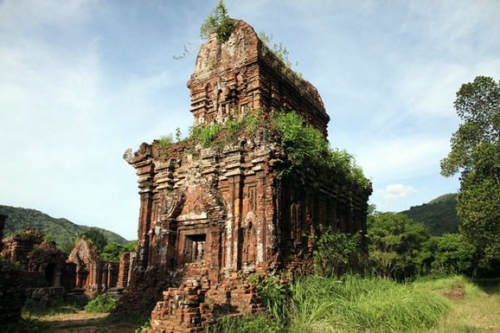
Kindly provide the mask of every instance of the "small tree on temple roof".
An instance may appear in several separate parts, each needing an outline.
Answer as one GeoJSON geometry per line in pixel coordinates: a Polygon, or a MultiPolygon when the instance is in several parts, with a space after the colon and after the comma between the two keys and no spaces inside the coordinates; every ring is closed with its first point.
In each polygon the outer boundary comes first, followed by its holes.
{"type": "Polygon", "coordinates": [[[209,14],[207,18],[200,28],[200,35],[204,38],[209,39],[212,33],[216,33],[217,37],[220,42],[225,42],[229,37],[234,27],[233,23],[230,17],[228,16],[227,9],[223,1],[224,0],[219,0],[217,5],[211,14],[209,14]]]}

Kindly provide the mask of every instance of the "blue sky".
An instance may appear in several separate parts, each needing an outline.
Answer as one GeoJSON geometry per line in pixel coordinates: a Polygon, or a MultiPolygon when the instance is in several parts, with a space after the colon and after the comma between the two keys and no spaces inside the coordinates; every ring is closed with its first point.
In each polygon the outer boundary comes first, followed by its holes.
{"type": "MultiPolygon", "coordinates": [[[[201,42],[199,28],[217,0],[146,0],[142,1],[80,0],[0,0],[0,204],[37,209],[55,217],[64,217],[76,223],[106,228],[131,239],[137,238],[139,200],[135,171],[122,158],[124,151],[180,129],[184,134],[192,123],[189,94],[186,84],[194,68],[195,57],[201,42]],[[185,45],[191,50],[183,60],[173,60],[183,53],[185,45]]],[[[242,19],[285,45],[297,70],[319,90],[331,119],[328,130],[331,145],[351,153],[373,183],[374,191],[370,201],[381,211],[400,211],[426,202],[440,195],[459,190],[458,178],[441,177],[439,162],[450,150],[449,139],[460,123],[453,107],[456,90],[480,74],[500,79],[500,2],[496,0],[417,1],[271,0],[225,1],[231,17],[242,19]]]]}

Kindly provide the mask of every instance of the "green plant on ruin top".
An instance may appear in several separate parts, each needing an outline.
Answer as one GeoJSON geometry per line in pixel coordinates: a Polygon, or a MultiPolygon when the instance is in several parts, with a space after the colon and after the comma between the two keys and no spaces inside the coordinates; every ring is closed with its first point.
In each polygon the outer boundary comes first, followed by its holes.
{"type": "Polygon", "coordinates": [[[342,176],[365,189],[369,188],[370,182],[364,175],[362,169],[357,165],[353,156],[344,150],[334,149],[330,148],[329,144],[321,132],[313,126],[306,124],[304,118],[296,112],[279,112],[274,114],[272,121],[272,125],[279,134],[282,146],[290,161],[290,165],[283,170],[282,176],[285,176],[293,170],[299,168],[326,168],[337,174],[342,176]]]}
{"type": "MultiPolygon", "coordinates": [[[[334,174],[355,184],[364,189],[369,189],[370,181],[365,177],[361,168],[357,165],[353,156],[344,150],[332,149],[323,134],[313,126],[306,124],[304,118],[296,112],[274,112],[271,117],[271,121],[264,121],[261,112],[255,112],[238,119],[228,119],[225,124],[207,124],[203,126],[190,128],[190,135],[180,142],[184,144],[193,146],[199,143],[203,148],[214,147],[219,147],[234,143],[241,137],[254,137],[259,136],[265,141],[273,137],[281,144],[289,162],[280,173],[280,177],[284,177],[296,170],[309,168],[334,174]]],[[[162,156],[167,157],[169,148],[173,145],[163,146],[158,142],[160,148],[164,147],[162,156]]]]}
{"type": "Polygon", "coordinates": [[[211,14],[209,14],[207,18],[200,28],[200,35],[204,38],[209,39],[212,33],[216,33],[218,38],[219,42],[223,42],[227,41],[233,30],[234,25],[230,17],[228,16],[227,9],[223,1],[224,0],[219,0],[217,5],[211,14]]]}

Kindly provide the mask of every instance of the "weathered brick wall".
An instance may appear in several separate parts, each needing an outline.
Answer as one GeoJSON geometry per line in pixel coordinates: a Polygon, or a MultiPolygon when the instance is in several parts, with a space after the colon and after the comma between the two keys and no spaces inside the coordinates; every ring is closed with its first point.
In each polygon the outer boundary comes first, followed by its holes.
{"type": "Polygon", "coordinates": [[[247,283],[238,277],[234,277],[226,282],[214,285],[210,285],[209,280],[187,280],[181,284],[178,288],[170,288],[164,292],[162,300],[157,303],[151,314],[151,322],[152,328],[149,332],[155,332],[164,330],[171,333],[200,333],[205,332],[206,326],[214,323],[218,317],[227,314],[253,314],[265,311],[255,290],[255,285],[247,283]]]}
{"type": "Polygon", "coordinates": [[[86,239],[82,238],[74,247],[67,260],[64,283],[70,289],[78,288],[79,289],[84,289],[86,294],[91,296],[95,294],[104,292],[110,288],[116,287],[119,279],[120,263],[105,262],[101,261],[90,241],[86,239]]]}
{"type": "Polygon", "coordinates": [[[64,293],[65,291],[63,287],[47,287],[45,288],[27,288],[24,290],[25,300],[24,305],[29,307],[36,308],[48,308],[60,305],[64,302],[64,293]]]}
{"type": "Polygon", "coordinates": [[[118,267],[118,273],[116,287],[119,288],[126,288],[129,284],[131,278],[132,270],[134,262],[136,256],[135,252],[128,252],[121,255],[120,260],[118,267]]]}
{"type": "Polygon", "coordinates": [[[195,126],[213,122],[224,123],[230,116],[237,119],[252,112],[263,111],[265,117],[270,111],[294,110],[302,114],[309,123],[313,125],[326,135],[329,118],[317,89],[286,66],[260,41],[253,28],[243,21],[235,20],[235,30],[225,43],[220,43],[215,35],[201,46],[196,62],[195,70],[188,82],[191,96],[191,110],[195,119],[195,126]]]}
{"type": "Polygon", "coordinates": [[[13,235],[3,239],[3,243],[2,256],[8,260],[12,262],[19,262],[26,268],[28,267],[29,253],[34,249],[35,245],[41,244],[43,240],[43,234],[33,229],[28,228],[21,233],[13,235]]]}

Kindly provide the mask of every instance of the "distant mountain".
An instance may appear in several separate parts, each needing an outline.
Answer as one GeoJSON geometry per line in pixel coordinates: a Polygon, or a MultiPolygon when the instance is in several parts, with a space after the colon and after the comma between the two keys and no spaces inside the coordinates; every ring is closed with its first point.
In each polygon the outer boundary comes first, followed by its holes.
{"type": "MultiPolygon", "coordinates": [[[[39,230],[49,237],[59,245],[64,245],[71,241],[75,235],[84,233],[92,227],[78,225],[64,218],[54,218],[37,210],[0,205],[0,213],[9,215],[4,230],[4,237],[8,236],[20,230],[23,230],[28,227],[39,230]]],[[[107,230],[99,228],[94,228],[99,230],[108,240],[108,242],[115,242],[120,244],[127,243],[126,239],[119,235],[107,230]]]]}
{"type": "Polygon", "coordinates": [[[421,222],[429,228],[431,234],[439,236],[445,233],[457,233],[460,222],[456,212],[457,200],[457,194],[445,194],[429,202],[429,203],[417,206],[413,206],[408,210],[401,212],[417,222],[421,222]]]}

